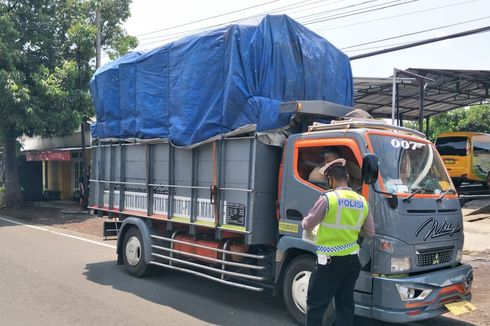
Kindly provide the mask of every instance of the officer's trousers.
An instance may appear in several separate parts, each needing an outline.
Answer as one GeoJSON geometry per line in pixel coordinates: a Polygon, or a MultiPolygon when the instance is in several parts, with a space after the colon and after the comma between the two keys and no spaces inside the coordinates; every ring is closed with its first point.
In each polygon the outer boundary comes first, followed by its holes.
{"type": "Polygon", "coordinates": [[[346,256],[332,257],[330,262],[326,265],[321,265],[317,263],[316,267],[310,278],[307,299],[307,305],[306,326],[321,326],[324,313],[333,297],[335,300],[335,318],[337,326],[346,326],[353,325],[354,305],[353,292],[356,281],[359,276],[361,266],[359,262],[358,255],[348,255],[346,256]]]}

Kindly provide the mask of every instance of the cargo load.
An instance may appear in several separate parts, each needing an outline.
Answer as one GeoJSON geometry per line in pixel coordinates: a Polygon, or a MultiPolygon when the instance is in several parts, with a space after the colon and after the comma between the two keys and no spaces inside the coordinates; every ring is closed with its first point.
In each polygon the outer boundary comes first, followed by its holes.
{"type": "Polygon", "coordinates": [[[351,107],[353,103],[353,84],[349,58],[326,40],[285,15],[263,17],[258,25],[233,25],[187,37],[147,52],[136,52],[130,53],[98,69],[91,80],[91,90],[96,110],[97,121],[92,127],[92,137],[98,139],[115,138],[119,139],[130,138],[146,139],[159,138],[167,139],[177,146],[187,146],[201,142],[217,135],[225,134],[247,125],[256,131],[267,131],[287,127],[290,114],[280,114],[279,107],[282,102],[297,100],[324,100],[351,107]]]}

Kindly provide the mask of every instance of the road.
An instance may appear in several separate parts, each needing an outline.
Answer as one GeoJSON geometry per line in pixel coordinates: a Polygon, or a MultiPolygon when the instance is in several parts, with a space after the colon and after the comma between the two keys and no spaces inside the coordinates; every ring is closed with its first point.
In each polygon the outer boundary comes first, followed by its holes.
{"type": "MultiPolygon", "coordinates": [[[[159,275],[143,279],[134,278],[128,275],[121,266],[116,265],[114,244],[83,235],[85,239],[63,235],[68,231],[49,228],[34,228],[12,223],[0,217],[0,325],[163,325],[294,325],[281,300],[261,293],[255,293],[222,285],[190,275],[164,270],[159,275]]],[[[414,323],[409,325],[432,325],[459,326],[471,324],[444,317],[440,317],[430,321],[414,323]]],[[[367,325],[369,321],[358,318],[355,325],[367,325]]],[[[391,325],[384,323],[371,323],[371,325],[391,325]]]]}

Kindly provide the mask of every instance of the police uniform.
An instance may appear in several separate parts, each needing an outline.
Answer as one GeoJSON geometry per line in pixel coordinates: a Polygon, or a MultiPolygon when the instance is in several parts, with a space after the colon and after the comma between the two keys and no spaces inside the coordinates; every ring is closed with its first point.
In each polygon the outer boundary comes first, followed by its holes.
{"type": "MultiPolygon", "coordinates": [[[[316,267],[310,278],[308,291],[307,304],[308,309],[306,321],[307,325],[321,325],[323,315],[331,300],[335,297],[336,325],[352,325],[354,309],[353,290],[361,268],[358,257],[359,247],[357,241],[360,231],[369,215],[371,230],[367,232],[367,236],[371,236],[374,232],[374,227],[365,198],[345,186],[323,194],[312,209],[313,211],[322,205],[321,212],[325,212],[321,221],[315,221],[317,255],[318,259],[316,267]]],[[[307,219],[312,213],[303,219],[303,227],[308,229],[312,221],[307,219]]]]}

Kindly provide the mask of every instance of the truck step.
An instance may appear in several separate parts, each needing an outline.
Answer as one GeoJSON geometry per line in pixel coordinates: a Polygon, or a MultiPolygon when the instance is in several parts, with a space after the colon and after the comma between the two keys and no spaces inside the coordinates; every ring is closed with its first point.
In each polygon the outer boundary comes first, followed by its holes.
{"type": "Polygon", "coordinates": [[[105,240],[109,237],[117,237],[119,233],[122,223],[121,221],[109,220],[105,220],[103,226],[103,236],[105,240]]]}

